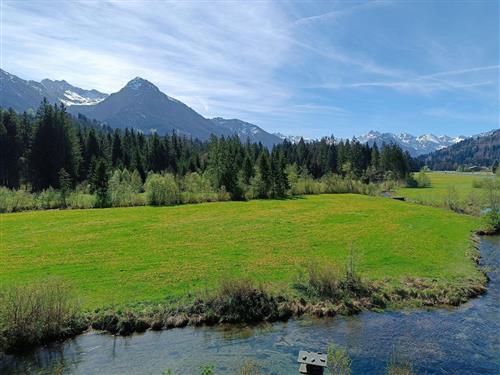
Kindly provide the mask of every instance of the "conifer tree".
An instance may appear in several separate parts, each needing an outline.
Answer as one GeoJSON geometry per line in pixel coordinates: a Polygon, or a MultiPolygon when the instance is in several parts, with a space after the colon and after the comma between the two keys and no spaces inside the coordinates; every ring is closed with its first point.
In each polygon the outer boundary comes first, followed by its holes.
{"type": "Polygon", "coordinates": [[[95,206],[101,208],[108,207],[109,203],[108,188],[109,179],[106,162],[101,158],[92,163],[94,168],[91,172],[91,176],[89,181],[91,186],[91,190],[96,196],[96,201],[95,206]]]}

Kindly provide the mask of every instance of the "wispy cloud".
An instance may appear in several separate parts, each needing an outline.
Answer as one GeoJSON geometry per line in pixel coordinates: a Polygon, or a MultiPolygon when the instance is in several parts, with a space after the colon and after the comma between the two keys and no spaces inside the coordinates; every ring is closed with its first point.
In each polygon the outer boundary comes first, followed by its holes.
{"type": "Polygon", "coordinates": [[[373,0],[369,1],[360,3],[355,3],[345,8],[326,12],[319,14],[311,16],[304,17],[294,20],[292,24],[296,26],[304,25],[317,22],[326,21],[330,21],[336,18],[349,15],[355,12],[370,9],[376,7],[388,5],[394,2],[387,0],[373,0]]]}
{"type": "Polygon", "coordinates": [[[389,81],[368,81],[354,82],[328,83],[317,86],[329,89],[345,89],[368,88],[388,88],[413,93],[417,92],[424,93],[428,93],[438,91],[465,89],[483,86],[498,86],[498,77],[500,65],[487,66],[453,70],[418,76],[409,80],[389,81]],[[474,77],[467,77],[467,73],[488,72],[492,71],[488,75],[490,79],[484,80],[485,79],[478,80],[474,77]],[[444,79],[441,77],[456,77],[453,79],[444,79]],[[463,76],[457,78],[456,76],[463,76]]]}
{"type": "Polygon", "coordinates": [[[481,112],[480,113],[474,112],[466,112],[451,108],[431,108],[424,111],[423,114],[427,116],[455,120],[476,122],[478,125],[486,123],[489,124],[499,124],[500,119],[500,115],[499,110],[487,113],[481,112]]]}
{"type": "Polygon", "coordinates": [[[252,2],[234,1],[196,2],[191,1],[55,0],[0,0],[2,10],[1,29],[1,68],[27,79],[64,79],[75,85],[110,93],[118,90],[136,75],[148,79],[169,95],[184,102],[205,116],[238,117],[247,121],[253,121],[269,130],[290,133],[290,127],[310,137],[331,134],[333,125],[340,136],[352,136],[361,127],[391,124],[394,131],[425,132],[432,129],[411,129],[424,123],[431,128],[438,122],[453,127],[461,120],[464,126],[474,126],[474,113],[489,117],[499,105],[499,38],[498,3],[492,2],[478,6],[464,1],[453,5],[445,3],[374,1],[325,2],[265,1],[252,2]],[[468,110],[456,111],[464,103],[470,103],[468,110]]]}

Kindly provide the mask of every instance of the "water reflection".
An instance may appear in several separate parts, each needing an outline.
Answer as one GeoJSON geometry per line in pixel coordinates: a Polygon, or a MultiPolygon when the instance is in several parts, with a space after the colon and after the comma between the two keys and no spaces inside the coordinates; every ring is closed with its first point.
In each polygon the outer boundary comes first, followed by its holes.
{"type": "Polygon", "coordinates": [[[481,243],[482,263],[489,266],[490,285],[487,294],[456,309],[438,309],[431,311],[403,311],[379,313],[364,313],[354,317],[337,317],[330,319],[307,319],[275,324],[265,324],[254,327],[222,327],[186,328],[160,332],[151,332],[126,338],[100,334],[86,334],[62,344],[52,345],[21,358],[8,357],[0,363],[0,373],[28,373],[45,374],[60,373],[83,374],[160,374],[168,367],[182,374],[199,373],[200,366],[207,363],[216,364],[218,373],[235,373],[245,360],[258,361],[268,374],[286,374],[295,373],[297,368],[295,361],[298,350],[324,350],[330,341],[348,349],[353,361],[353,373],[383,374],[389,357],[395,350],[402,357],[410,360],[419,373],[436,374],[500,374],[500,340],[499,273],[500,237],[482,239],[481,243]]]}

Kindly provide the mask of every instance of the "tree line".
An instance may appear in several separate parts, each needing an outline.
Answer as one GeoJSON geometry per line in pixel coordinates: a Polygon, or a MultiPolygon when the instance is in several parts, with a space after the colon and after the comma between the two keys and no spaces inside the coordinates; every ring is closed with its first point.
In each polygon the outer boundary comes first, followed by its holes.
{"type": "Polygon", "coordinates": [[[37,192],[51,187],[55,189],[70,190],[83,183],[90,185],[93,193],[106,190],[112,172],[117,170],[134,172],[144,183],[149,173],[167,173],[179,178],[194,172],[208,176],[213,189],[224,189],[232,199],[244,199],[246,190],[251,186],[255,196],[262,198],[279,198],[285,196],[290,187],[289,176],[291,168],[294,174],[318,179],[326,175],[334,174],[350,180],[358,180],[364,183],[403,179],[413,170],[417,168],[415,161],[397,145],[370,146],[354,140],[338,141],[331,137],[311,142],[300,141],[296,144],[286,141],[269,150],[261,144],[243,142],[237,137],[212,137],[207,141],[200,141],[173,133],[163,136],[154,133],[150,135],[131,129],[112,129],[82,116],[71,117],[62,105],[52,105],[44,100],[35,115],[19,114],[12,110],[0,109],[0,147],[2,151],[0,166],[0,185],[13,189],[21,187],[37,192]]]}

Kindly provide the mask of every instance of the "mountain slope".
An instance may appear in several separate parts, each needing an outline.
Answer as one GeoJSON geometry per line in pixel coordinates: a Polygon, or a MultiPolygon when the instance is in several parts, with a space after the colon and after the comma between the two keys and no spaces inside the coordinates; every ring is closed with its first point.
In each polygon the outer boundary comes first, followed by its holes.
{"type": "Polygon", "coordinates": [[[218,117],[210,120],[218,126],[227,130],[231,134],[236,134],[243,141],[249,140],[253,143],[261,143],[268,148],[272,148],[274,145],[282,142],[282,139],[275,135],[269,133],[265,131],[261,128],[256,125],[236,119],[225,119],[218,117]]]}
{"type": "Polygon", "coordinates": [[[500,161],[500,130],[494,130],[482,135],[470,138],[444,149],[436,151],[428,155],[424,155],[419,158],[422,162],[434,170],[456,170],[459,165],[490,167],[496,159],[500,161]]]}
{"type": "Polygon", "coordinates": [[[227,131],[218,127],[211,121],[205,118],[183,103],[166,95],[150,82],[142,78],[136,77],[117,93],[113,93],[105,100],[94,105],[74,105],[69,108],[69,112],[73,114],[83,114],[89,118],[98,120],[112,127],[119,128],[133,128],[148,132],[155,131],[161,134],[166,134],[174,131],[180,134],[206,140],[211,134],[222,135],[230,135],[227,131]]]}
{"type": "Polygon", "coordinates": [[[388,144],[393,143],[398,144],[404,151],[408,151],[413,156],[417,156],[425,154],[448,147],[461,141],[467,138],[463,136],[453,137],[443,135],[445,136],[436,136],[432,134],[421,135],[417,137],[407,133],[394,134],[392,133],[382,133],[374,131],[371,131],[357,138],[362,143],[367,143],[371,145],[375,143],[380,146],[384,143],[388,144]]]}
{"type": "Polygon", "coordinates": [[[94,104],[105,99],[108,95],[95,90],[85,90],[71,85],[64,81],[54,81],[45,79],[40,82],[32,81],[27,81],[0,69],[0,106],[4,108],[12,108],[18,112],[22,112],[31,109],[36,110],[45,97],[50,103],[63,103],[68,106],[75,104],[94,104]]]}

